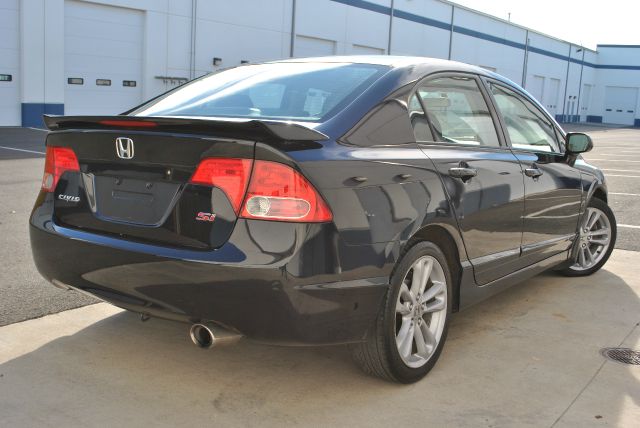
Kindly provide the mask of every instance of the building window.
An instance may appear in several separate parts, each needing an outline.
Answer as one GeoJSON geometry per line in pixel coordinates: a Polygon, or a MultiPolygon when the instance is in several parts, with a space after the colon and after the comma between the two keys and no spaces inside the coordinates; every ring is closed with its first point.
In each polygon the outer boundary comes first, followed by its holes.
{"type": "Polygon", "coordinates": [[[111,80],[109,79],[96,79],[96,85],[99,86],[111,86],[111,80]]]}
{"type": "Polygon", "coordinates": [[[8,82],[12,81],[12,75],[10,74],[0,74],[0,81],[8,82]]]}
{"type": "Polygon", "coordinates": [[[136,81],[132,80],[123,80],[123,86],[126,87],[136,87],[136,81]]]}
{"type": "Polygon", "coordinates": [[[82,78],[68,78],[67,82],[69,83],[67,84],[79,85],[83,85],[84,83],[84,79],[82,78]]]}

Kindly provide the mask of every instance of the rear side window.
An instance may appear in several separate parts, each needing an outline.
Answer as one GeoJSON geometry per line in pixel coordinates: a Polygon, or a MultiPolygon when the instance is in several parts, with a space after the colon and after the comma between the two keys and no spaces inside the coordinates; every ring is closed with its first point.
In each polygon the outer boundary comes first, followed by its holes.
{"type": "Polygon", "coordinates": [[[428,121],[423,110],[422,105],[416,94],[415,94],[410,98],[409,105],[409,113],[411,122],[415,135],[416,141],[434,141],[433,135],[428,121]]]}
{"type": "Polygon", "coordinates": [[[557,137],[555,128],[540,110],[530,101],[513,91],[503,86],[491,83],[491,89],[497,105],[504,119],[511,144],[514,149],[521,149],[542,152],[550,152],[561,153],[562,149],[557,137]]]}
{"type": "Polygon", "coordinates": [[[198,116],[296,120],[297,121],[324,121],[339,111],[352,101],[388,70],[387,66],[364,64],[338,63],[287,63],[286,62],[243,66],[216,73],[194,81],[147,103],[131,113],[138,116],[198,116]]]}
{"type": "MultiPolygon", "coordinates": [[[[431,79],[418,88],[417,93],[425,109],[433,131],[435,141],[482,146],[499,146],[499,139],[488,107],[475,79],[471,78],[454,76],[431,79]]],[[[417,141],[422,140],[414,123],[417,141]]]]}

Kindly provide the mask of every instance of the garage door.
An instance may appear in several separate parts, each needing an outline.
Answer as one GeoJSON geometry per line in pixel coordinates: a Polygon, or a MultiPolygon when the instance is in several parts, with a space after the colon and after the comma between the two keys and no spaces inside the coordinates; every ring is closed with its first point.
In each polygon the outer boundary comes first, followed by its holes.
{"type": "Polygon", "coordinates": [[[20,111],[19,68],[20,57],[19,52],[19,8],[18,0],[0,1],[0,126],[20,126],[21,122],[20,111]]]}
{"type": "Polygon", "coordinates": [[[118,114],[142,102],[142,62],[144,13],[135,10],[68,0],[65,4],[65,114],[118,114]]]}
{"type": "Polygon", "coordinates": [[[607,123],[629,125],[633,125],[638,94],[638,88],[618,87],[609,86],[605,88],[605,111],[603,117],[603,122],[607,123]]]}
{"type": "Polygon", "coordinates": [[[534,75],[531,80],[527,84],[527,90],[538,102],[543,103],[545,78],[542,76],[534,75]]]}
{"type": "Polygon", "coordinates": [[[295,41],[295,57],[328,56],[335,55],[336,51],[336,42],[332,40],[297,35],[295,41]]]}
{"type": "Polygon", "coordinates": [[[544,104],[547,110],[552,117],[555,117],[558,113],[558,105],[560,89],[561,81],[558,79],[550,78],[549,85],[549,89],[546,95],[544,104]]]}
{"type": "Polygon", "coordinates": [[[351,54],[358,55],[382,55],[385,53],[384,49],[367,46],[363,45],[353,44],[351,50],[351,54]]]}

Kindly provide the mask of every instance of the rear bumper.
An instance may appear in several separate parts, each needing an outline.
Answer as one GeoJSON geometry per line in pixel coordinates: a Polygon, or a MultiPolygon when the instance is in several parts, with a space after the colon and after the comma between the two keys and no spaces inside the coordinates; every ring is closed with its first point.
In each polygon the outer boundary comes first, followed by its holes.
{"type": "Polygon", "coordinates": [[[37,268],[47,280],[72,287],[129,310],[164,318],[187,322],[214,321],[237,330],[249,338],[267,342],[289,344],[326,344],[356,342],[361,340],[375,319],[386,291],[388,280],[397,251],[388,245],[351,247],[342,244],[331,224],[293,224],[239,220],[229,241],[218,250],[201,252],[152,246],[55,226],[45,202],[35,208],[31,218],[30,230],[32,251],[37,268]]]}

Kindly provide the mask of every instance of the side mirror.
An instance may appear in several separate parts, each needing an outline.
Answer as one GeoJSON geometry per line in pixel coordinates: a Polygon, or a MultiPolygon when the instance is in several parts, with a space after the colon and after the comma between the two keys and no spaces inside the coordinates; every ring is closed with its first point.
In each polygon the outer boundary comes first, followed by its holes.
{"type": "Polygon", "coordinates": [[[570,132],[566,134],[567,153],[572,154],[578,154],[590,151],[593,147],[593,143],[591,139],[587,134],[576,132],[570,132]]]}

